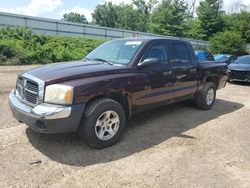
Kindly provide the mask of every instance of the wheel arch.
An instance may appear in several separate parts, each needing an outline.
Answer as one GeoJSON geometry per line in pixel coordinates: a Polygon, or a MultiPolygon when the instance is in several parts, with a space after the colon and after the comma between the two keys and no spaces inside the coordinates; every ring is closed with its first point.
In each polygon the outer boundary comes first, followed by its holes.
{"type": "Polygon", "coordinates": [[[219,85],[219,80],[217,76],[215,75],[212,76],[208,76],[205,80],[205,82],[211,82],[215,84],[217,90],[219,85]]]}
{"type": "Polygon", "coordinates": [[[128,98],[129,98],[128,94],[120,92],[110,92],[108,93],[100,94],[95,96],[91,98],[87,101],[86,106],[92,102],[97,99],[104,98],[108,98],[114,100],[120,104],[121,104],[124,109],[126,116],[128,119],[131,115],[131,108],[130,103],[128,98]]]}

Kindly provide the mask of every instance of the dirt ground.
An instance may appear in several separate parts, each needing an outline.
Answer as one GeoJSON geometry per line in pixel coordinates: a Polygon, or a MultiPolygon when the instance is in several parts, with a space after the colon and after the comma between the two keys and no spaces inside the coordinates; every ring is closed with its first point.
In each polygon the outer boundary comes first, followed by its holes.
{"type": "Polygon", "coordinates": [[[18,123],[12,116],[8,107],[8,94],[15,85],[16,75],[22,71],[31,68],[31,66],[21,66],[19,67],[0,67],[0,187],[107,187],[238,187],[250,187],[250,84],[229,84],[223,89],[218,91],[216,103],[210,111],[202,111],[195,108],[190,104],[184,102],[141,113],[135,116],[129,121],[127,129],[121,141],[112,147],[100,150],[92,149],[77,138],[75,134],[53,135],[45,135],[34,132],[24,124],[18,123]]]}

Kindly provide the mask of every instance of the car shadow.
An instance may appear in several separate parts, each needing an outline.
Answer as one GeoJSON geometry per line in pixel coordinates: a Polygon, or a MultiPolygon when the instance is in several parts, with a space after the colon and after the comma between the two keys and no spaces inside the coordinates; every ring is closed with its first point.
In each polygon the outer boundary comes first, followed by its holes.
{"type": "Polygon", "coordinates": [[[231,84],[243,86],[250,86],[250,82],[236,81],[230,81],[229,83],[231,84]]]}
{"type": "MultiPolygon", "coordinates": [[[[244,106],[241,104],[219,99],[217,99],[212,109],[208,111],[204,111],[194,108],[191,104],[184,102],[179,103],[140,113],[133,116],[131,120],[128,121],[127,125],[128,125],[123,137],[120,142],[111,147],[103,149],[94,149],[89,147],[77,137],[75,133],[68,134],[52,135],[40,134],[33,131],[29,128],[26,129],[26,133],[30,143],[38,150],[51,159],[60,163],[75,166],[85,166],[117,160],[147,149],[166,141],[170,138],[175,137],[180,137],[184,139],[198,139],[193,136],[185,133],[187,131],[219,117],[237,110],[244,106]]],[[[215,124],[211,126],[220,126],[220,124],[215,124]]]]}

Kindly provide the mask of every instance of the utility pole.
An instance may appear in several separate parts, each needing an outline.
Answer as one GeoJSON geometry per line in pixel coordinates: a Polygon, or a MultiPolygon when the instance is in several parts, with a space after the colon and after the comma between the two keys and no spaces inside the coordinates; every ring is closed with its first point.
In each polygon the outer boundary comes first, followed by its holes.
{"type": "Polygon", "coordinates": [[[191,16],[191,18],[194,18],[195,8],[196,10],[196,4],[197,0],[190,0],[189,3],[190,4],[189,9],[189,13],[191,16]]]}

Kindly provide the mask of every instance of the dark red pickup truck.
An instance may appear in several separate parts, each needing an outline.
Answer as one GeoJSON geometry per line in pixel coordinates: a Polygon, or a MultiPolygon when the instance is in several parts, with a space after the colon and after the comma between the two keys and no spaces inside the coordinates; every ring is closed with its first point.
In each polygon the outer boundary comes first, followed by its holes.
{"type": "Polygon", "coordinates": [[[215,100],[216,90],[225,86],[228,79],[228,72],[226,64],[220,64],[211,62],[207,63],[198,63],[193,49],[190,43],[183,41],[158,38],[129,38],[114,40],[104,43],[93,51],[82,60],[77,62],[72,62],[58,63],[39,67],[20,74],[17,79],[16,89],[11,92],[9,96],[9,101],[10,107],[14,116],[17,120],[26,124],[36,131],[43,133],[58,133],[78,131],[79,135],[86,140],[90,146],[100,148],[111,146],[121,137],[125,127],[126,119],[136,112],[150,108],[190,99],[202,110],[207,110],[211,108],[215,100]]]}

